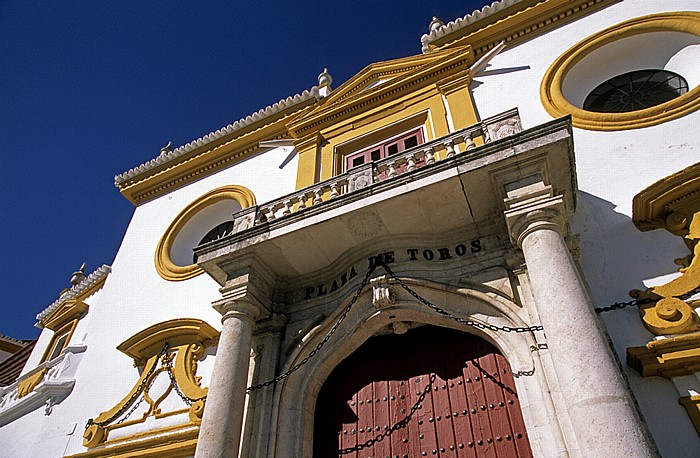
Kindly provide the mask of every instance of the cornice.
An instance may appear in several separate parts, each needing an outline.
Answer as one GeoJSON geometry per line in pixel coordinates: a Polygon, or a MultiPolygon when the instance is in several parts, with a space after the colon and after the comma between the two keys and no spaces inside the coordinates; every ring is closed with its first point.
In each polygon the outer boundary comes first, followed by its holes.
{"type": "Polygon", "coordinates": [[[439,53],[434,53],[430,55],[416,55],[392,60],[373,63],[364,68],[347,81],[333,91],[322,103],[324,105],[332,104],[352,97],[361,92],[371,84],[386,77],[394,78],[398,76],[419,68],[440,58],[440,54],[445,55],[450,54],[451,51],[439,53]]]}
{"type": "Polygon", "coordinates": [[[633,222],[638,229],[645,231],[667,227],[667,220],[670,215],[677,211],[689,210],[685,213],[692,213],[700,209],[700,161],[682,170],[664,178],[647,187],[635,196],[633,200],[633,222]]]}
{"type": "Polygon", "coordinates": [[[296,138],[304,137],[313,132],[317,132],[330,124],[336,124],[340,121],[346,120],[360,112],[366,112],[374,106],[385,105],[387,102],[408,94],[420,87],[435,83],[454,73],[465,72],[474,61],[474,57],[470,47],[466,46],[443,53],[438,58],[430,61],[421,66],[410,69],[399,76],[367,91],[360,91],[334,101],[330,99],[317,108],[294,120],[287,126],[291,135],[296,138]]]}
{"type": "Polygon", "coordinates": [[[115,177],[115,184],[123,195],[135,205],[140,204],[218,170],[250,156],[260,150],[259,141],[288,137],[285,125],[294,116],[308,106],[316,104],[319,97],[318,88],[314,87],[310,90],[284,99],[236,122],[180,147],[115,177]]]}
{"type": "Polygon", "coordinates": [[[179,318],[158,323],[143,330],[118,345],[117,349],[134,360],[137,365],[144,365],[147,359],[159,353],[166,342],[173,348],[183,345],[197,343],[206,347],[215,344],[219,337],[219,332],[203,320],[191,318],[179,318]]]}
{"type": "Polygon", "coordinates": [[[638,371],[643,377],[658,376],[669,378],[693,374],[700,371],[700,331],[695,333],[654,340],[641,347],[628,347],[627,352],[627,364],[638,371]]]}
{"type": "Polygon", "coordinates": [[[548,31],[578,17],[621,0],[501,0],[463,17],[435,29],[421,38],[422,52],[428,53],[447,48],[469,44],[473,47],[475,56],[480,56],[502,41],[510,45],[530,38],[534,35],[548,31]]]}
{"type": "Polygon", "coordinates": [[[71,288],[36,316],[37,322],[35,326],[41,328],[44,326],[44,320],[54,313],[61,305],[70,301],[74,303],[88,297],[102,287],[106,278],[111,271],[111,267],[107,265],[102,265],[79,283],[71,288]]]}

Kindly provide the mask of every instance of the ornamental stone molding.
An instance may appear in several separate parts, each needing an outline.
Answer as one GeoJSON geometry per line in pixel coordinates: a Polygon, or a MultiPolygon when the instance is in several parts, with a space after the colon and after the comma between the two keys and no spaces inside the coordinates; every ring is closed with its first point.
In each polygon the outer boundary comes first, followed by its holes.
{"type": "Polygon", "coordinates": [[[181,421],[175,421],[176,429],[186,430],[199,427],[209,389],[202,386],[201,377],[197,375],[198,363],[204,356],[206,348],[218,343],[219,333],[204,321],[198,319],[184,318],[161,322],[147,328],[128,339],[116,348],[134,360],[134,367],[144,367],[132,389],[114,406],[88,421],[83,437],[83,445],[90,449],[103,446],[109,448],[132,437],[144,440],[173,429],[173,423],[158,425],[162,418],[179,416],[181,421]],[[163,406],[170,395],[180,395],[190,400],[182,409],[168,409],[163,406]],[[158,377],[170,380],[163,391],[153,387],[158,377]],[[134,418],[129,417],[143,400],[146,410],[134,418]],[[149,432],[143,432],[143,426],[148,422],[149,432]]]}
{"type": "Polygon", "coordinates": [[[695,164],[652,185],[635,196],[633,203],[633,221],[640,230],[645,231],[663,228],[675,235],[682,237],[690,252],[686,257],[674,260],[680,267],[681,276],[667,283],[644,290],[632,290],[629,295],[641,302],[639,309],[643,323],[654,335],[683,334],[700,330],[700,318],[694,309],[700,305],[700,300],[686,302],[683,298],[697,292],[700,287],[700,223],[700,163],[695,164]]]}
{"type": "MultiPolygon", "coordinates": [[[[700,318],[695,310],[700,303],[697,299],[700,283],[700,163],[696,163],[653,184],[636,195],[633,201],[633,222],[639,230],[646,231],[663,228],[673,234],[682,237],[690,252],[688,256],[674,260],[680,267],[680,276],[664,284],[641,290],[631,290],[630,295],[638,301],[640,316],[645,327],[657,337],[643,346],[627,348],[627,364],[638,371],[643,377],[660,376],[675,382],[673,378],[690,376],[696,378],[700,368],[700,318]]],[[[696,430],[700,435],[700,398],[697,394],[700,386],[694,386],[691,390],[676,383],[679,394],[679,402],[686,410],[696,430]]]]}
{"type": "Polygon", "coordinates": [[[65,348],[62,354],[58,357],[41,364],[20,377],[14,384],[0,388],[0,427],[9,423],[43,406],[45,407],[44,415],[50,415],[54,405],[59,404],[71,393],[75,383],[75,374],[83,353],[87,347],[83,344],[74,344],[65,348]]]}
{"type": "Polygon", "coordinates": [[[566,212],[563,196],[555,196],[551,186],[546,186],[541,181],[536,183],[508,192],[508,197],[504,201],[508,209],[504,212],[509,231],[511,241],[516,247],[520,248],[525,237],[536,230],[547,229],[555,231],[563,237],[566,235],[566,212]]]}

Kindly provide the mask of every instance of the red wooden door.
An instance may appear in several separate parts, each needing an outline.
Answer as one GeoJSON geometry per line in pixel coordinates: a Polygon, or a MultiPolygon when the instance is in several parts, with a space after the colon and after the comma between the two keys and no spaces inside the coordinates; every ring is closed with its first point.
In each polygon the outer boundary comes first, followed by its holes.
{"type": "Polygon", "coordinates": [[[314,457],[321,458],[342,456],[357,458],[377,457],[381,458],[452,457],[532,457],[510,366],[505,358],[488,342],[471,334],[445,329],[426,326],[399,336],[384,336],[372,338],[338,366],[327,379],[317,399],[314,438],[314,457]]]}

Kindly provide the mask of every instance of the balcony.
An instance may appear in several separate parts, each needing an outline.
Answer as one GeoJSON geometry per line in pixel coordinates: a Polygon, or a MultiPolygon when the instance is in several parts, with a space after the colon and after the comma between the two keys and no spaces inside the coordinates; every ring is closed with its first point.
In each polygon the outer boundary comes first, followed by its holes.
{"type": "Polygon", "coordinates": [[[230,234],[195,249],[200,265],[220,283],[224,284],[241,260],[250,256],[260,259],[278,280],[291,282],[303,276],[312,277],[351,258],[359,259],[388,245],[394,246],[402,240],[452,240],[456,231],[466,236],[497,236],[502,242],[508,239],[502,212],[508,188],[513,183],[535,179],[543,181],[565,196],[569,212],[574,210],[576,189],[573,147],[570,118],[561,118],[527,130],[522,129],[518,112],[514,109],[448,135],[420,145],[379,161],[364,164],[332,178],[266,203],[248,208],[234,214],[234,223],[230,234]],[[483,138],[483,144],[477,147],[476,138],[483,138]]]}

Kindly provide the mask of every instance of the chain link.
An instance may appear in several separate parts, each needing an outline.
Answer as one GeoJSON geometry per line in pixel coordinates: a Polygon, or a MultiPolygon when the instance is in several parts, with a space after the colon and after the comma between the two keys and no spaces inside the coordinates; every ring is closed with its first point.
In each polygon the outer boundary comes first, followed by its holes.
{"type": "Polygon", "coordinates": [[[199,398],[194,399],[187,396],[182,392],[179,386],[173,373],[172,366],[172,362],[173,358],[169,352],[166,352],[163,358],[165,365],[166,371],[169,377],[171,385],[174,389],[177,394],[182,400],[186,405],[190,406],[194,403],[201,400],[205,400],[207,397],[206,395],[199,398]]]}
{"type": "MultiPolygon", "coordinates": [[[[248,387],[246,390],[250,392],[264,388],[273,385],[286,378],[299,369],[318,353],[328,341],[346,317],[361,293],[368,283],[371,275],[378,265],[383,267],[391,277],[397,281],[399,285],[421,303],[438,313],[468,326],[480,329],[487,329],[492,331],[521,333],[526,332],[543,331],[543,326],[539,325],[527,327],[521,327],[499,326],[466,319],[455,316],[443,309],[434,305],[417,294],[400,279],[389,267],[386,263],[376,262],[371,265],[353,297],[341,314],[336,322],[326,335],[323,340],[300,361],[282,374],[274,378],[262,383],[248,387]]],[[[525,371],[518,371],[513,373],[514,377],[525,376],[530,376],[534,374],[535,368],[531,370],[525,371]]]]}
{"type": "MultiPolygon", "coordinates": [[[[466,319],[458,317],[426,300],[415,292],[398,277],[387,264],[381,264],[387,272],[401,287],[417,300],[434,311],[455,321],[468,326],[483,330],[486,329],[493,331],[522,333],[526,332],[543,331],[543,326],[538,325],[527,327],[521,327],[499,326],[466,319]]],[[[535,372],[534,366],[533,369],[525,371],[514,371],[513,376],[517,378],[523,376],[532,376],[535,372]]]]}
{"type": "Polygon", "coordinates": [[[422,403],[427,395],[431,391],[430,388],[435,381],[438,374],[432,373],[428,383],[407,415],[396,423],[390,428],[385,430],[380,434],[364,442],[353,447],[339,450],[339,454],[343,455],[362,450],[366,448],[372,447],[375,443],[383,441],[386,437],[390,436],[393,432],[406,427],[417,410],[422,409],[422,403]]]}
{"type": "Polygon", "coordinates": [[[368,270],[364,278],[358,287],[357,291],[336,321],[332,327],[324,337],[323,340],[300,361],[282,374],[266,382],[251,386],[246,389],[249,392],[261,389],[271,385],[276,384],[298,370],[302,366],[305,364],[319,352],[335,332],[346,317],[368,283],[371,275],[375,269],[375,265],[371,265],[368,270]]]}
{"type": "MultiPolygon", "coordinates": [[[[597,313],[602,313],[622,309],[633,306],[640,306],[638,305],[654,302],[654,299],[642,299],[640,300],[634,299],[626,302],[617,302],[608,306],[595,308],[594,311],[597,313]]],[[[694,295],[700,292],[700,286],[687,293],[679,296],[677,298],[684,301],[690,298],[694,295]]],[[[658,300],[663,299],[659,298],[658,300]]]]}
{"type": "Polygon", "coordinates": [[[483,323],[479,321],[471,320],[458,317],[443,309],[433,304],[420,296],[407,285],[392,271],[388,265],[384,264],[382,265],[387,272],[401,287],[417,300],[426,306],[438,313],[462,324],[482,330],[487,329],[492,331],[509,332],[514,332],[518,333],[540,331],[544,329],[542,325],[538,325],[527,327],[521,327],[499,326],[491,324],[483,323]]]}
{"type": "MultiPolygon", "coordinates": [[[[85,427],[87,428],[92,425],[96,425],[102,427],[104,427],[108,425],[118,418],[134,403],[144,390],[150,378],[158,365],[160,357],[167,353],[168,349],[168,343],[166,343],[161,351],[154,360],[154,362],[145,377],[142,378],[141,382],[137,388],[132,394],[131,396],[114,415],[103,421],[99,422],[95,422],[92,418],[88,420],[85,427]]],[[[135,408],[130,411],[128,415],[132,414],[135,408]]],[[[137,404],[137,406],[142,402],[140,400],[137,404]]]]}

